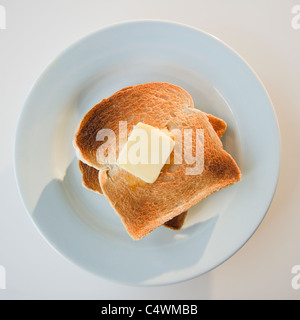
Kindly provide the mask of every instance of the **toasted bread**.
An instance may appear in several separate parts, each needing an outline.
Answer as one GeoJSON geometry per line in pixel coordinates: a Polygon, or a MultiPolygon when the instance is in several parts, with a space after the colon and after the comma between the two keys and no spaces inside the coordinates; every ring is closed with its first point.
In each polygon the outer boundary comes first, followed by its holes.
{"type": "MultiPolygon", "coordinates": [[[[95,168],[88,165],[79,160],[79,167],[82,174],[82,180],[83,186],[90,190],[103,194],[101,188],[99,181],[99,170],[95,169],[95,168]]],[[[207,114],[208,119],[220,139],[222,137],[226,129],[226,124],[223,120],[216,117],[210,114],[207,114]]],[[[185,218],[187,214],[187,210],[179,215],[168,221],[164,225],[164,226],[174,230],[180,230],[184,223],[185,218]]]]}
{"type": "MultiPolygon", "coordinates": [[[[204,198],[217,191],[238,182],[241,178],[240,170],[233,159],[223,148],[221,141],[211,125],[205,113],[193,108],[193,101],[191,97],[183,88],[167,83],[148,83],[122,89],[107,99],[103,100],[89,111],[82,120],[74,137],[74,145],[84,162],[100,170],[99,179],[102,192],[120,217],[129,235],[134,239],[140,239],[151,232],[156,228],[188,209],[204,198]],[[103,142],[96,139],[98,131],[104,128],[108,128],[114,131],[118,140],[119,128],[119,121],[128,121],[128,131],[131,132],[134,126],[141,121],[149,125],[159,128],[178,129],[183,135],[184,129],[202,129],[204,133],[204,166],[201,174],[193,175],[187,175],[185,170],[191,166],[184,162],[180,165],[171,163],[164,165],[157,180],[153,184],[148,184],[119,167],[114,163],[98,163],[97,158],[97,150],[103,142]]],[[[117,157],[119,153],[119,147],[116,143],[115,150],[117,157]]],[[[192,150],[195,154],[195,146],[193,145],[192,150]]]]}
{"type": "Polygon", "coordinates": [[[82,174],[82,183],[84,187],[95,192],[97,192],[101,194],[103,194],[99,181],[99,170],[94,168],[79,160],[79,167],[82,174]]]}

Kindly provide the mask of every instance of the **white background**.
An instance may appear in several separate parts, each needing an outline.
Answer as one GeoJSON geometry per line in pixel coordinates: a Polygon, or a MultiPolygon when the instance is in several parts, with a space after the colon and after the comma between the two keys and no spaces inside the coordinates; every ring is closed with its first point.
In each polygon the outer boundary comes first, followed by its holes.
{"type": "Polygon", "coordinates": [[[291,11],[294,5],[300,5],[300,0],[144,0],[0,0],[0,5],[6,6],[7,30],[0,30],[0,141],[0,264],[6,268],[6,290],[0,289],[0,299],[300,299],[300,290],[294,290],[291,284],[293,276],[292,271],[293,265],[300,265],[300,128],[300,31],[292,28],[291,21],[294,16],[291,11]],[[154,287],[134,287],[108,282],[77,267],[55,252],[45,241],[33,225],[21,203],[14,176],[13,165],[14,138],[19,114],[23,103],[33,83],[48,63],[73,42],[104,26],[127,20],[144,18],[169,20],[184,23],[201,29],[216,36],[235,49],[255,70],[268,90],[278,117],[281,134],[281,168],[278,186],[271,206],[263,222],[248,243],[225,263],[210,272],[192,280],[170,286],[154,287]]]}

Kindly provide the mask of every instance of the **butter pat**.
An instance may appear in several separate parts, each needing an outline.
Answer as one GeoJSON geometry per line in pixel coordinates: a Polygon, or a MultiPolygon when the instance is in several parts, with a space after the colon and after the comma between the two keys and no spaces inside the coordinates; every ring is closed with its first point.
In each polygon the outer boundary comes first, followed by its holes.
{"type": "Polygon", "coordinates": [[[140,122],[133,129],[126,143],[119,154],[117,164],[123,169],[146,182],[151,183],[155,182],[159,175],[162,168],[168,159],[174,147],[174,141],[170,136],[158,129],[146,124],[140,122]]]}

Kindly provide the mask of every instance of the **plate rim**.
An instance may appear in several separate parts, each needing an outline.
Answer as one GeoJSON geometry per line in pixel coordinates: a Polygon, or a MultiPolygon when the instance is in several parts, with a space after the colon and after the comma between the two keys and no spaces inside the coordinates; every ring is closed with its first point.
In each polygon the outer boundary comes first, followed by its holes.
{"type": "Polygon", "coordinates": [[[131,20],[124,20],[117,23],[108,24],[81,37],[68,45],[53,58],[46,65],[38,74],[38,75],[29,88],[27,94],[24,99],[23,103],[18,115],[14,139],[13,158],[13,164],[14,174],[18,192],[26,212],[38,232],[50,247],[52,247],[58,254],[82,269],[102,278],[102,279],[111,281],[115,283],[136,286],[147,286],[145,287],[170,285],[194,279],[211,271],[218,267],[228,260],[240,250],[249,240],[258,229],[268,212],[275,195],[278,184],[279,177],[281,166],[281,153],[282,147],[281,140],[281,136],[278,118],[275,108],[269,93],[257,72],[252,67],[237,51],[222,40],[214,35],[199,28],[183,23],[175,21],[162,19],[135,19],[131,20]],[[157,283],[141,283],[126,281],[120,281],[106,275],[101,275],[87,268],[83,265],[63,252],[52,243],[44,234],[40,229],[31,214],[21,189],[20,180],[17,164],[18,143],[20,132],[19,126],[26,111],[27,103],[35,87],[42,78],[45,73],[52,68],[56,61],[60,59],[64,55],[82,42],[95,35],[108,29],[117,28],[130,24],[134,24],[145,23],[157,23],[178,26],[199,32],[213,39],[221,44],[234,54],[244,63],[254,76],[266,95],[273,114],[278,134],[278,140],[276,142],[278,149],[275,184],[272,187],[272,195],[268,203],[264,212],[252,233],[247,238],[244,242],[239,245],[237,249],[232,252],[227,258],[223,259],[219,262],[200,273],[195,274],[176,281],[168,281],[157,283]]]}

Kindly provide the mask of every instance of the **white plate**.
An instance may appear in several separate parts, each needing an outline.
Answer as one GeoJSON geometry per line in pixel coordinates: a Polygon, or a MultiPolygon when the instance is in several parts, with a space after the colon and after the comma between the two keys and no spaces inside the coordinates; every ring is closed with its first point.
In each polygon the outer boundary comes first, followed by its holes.
{"type": "Polygon", "coordinates": [[[269,98],[259,79],[245,62],[230,48],[214,37],[195,29],[175,23],[156,21],[136,21],[110,26],[90,35],[70,47],[51,63],[35,83],[25,103],[18,125],[15,149],[15,168],[18,185],[25,206],[34,223],[52,246],[73,262],[102,277],[123,283],[139,285],[158,285],[174,283],[195,277],[212,269],[234,254],[249,238],[260,224],[268,209],[276,186],[279,168],[280,152],[279,133],[276,118],[269,98]],[[191,94],[197,108],[223,118],[229,125],[223,139],[224,148],[235,158],[243,174],[242,181],[209,197],[190,210],[187,223],[197,214],[201,221],[195,225],[177,232],[161,227],[140,241],[134,241],[128,236],[119,219],[104,197],[83,188],[81,184],[81,176],[72,143],[72,138],[77,125],[88,110],[97,103],[123,87],[153,81],[169,82],[181,86],[191,94]]]}

